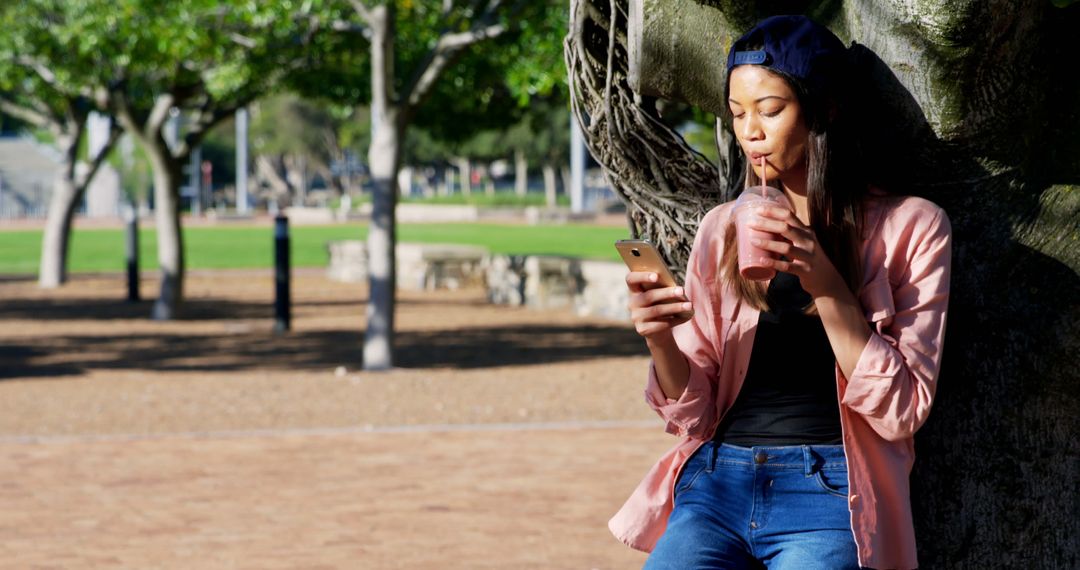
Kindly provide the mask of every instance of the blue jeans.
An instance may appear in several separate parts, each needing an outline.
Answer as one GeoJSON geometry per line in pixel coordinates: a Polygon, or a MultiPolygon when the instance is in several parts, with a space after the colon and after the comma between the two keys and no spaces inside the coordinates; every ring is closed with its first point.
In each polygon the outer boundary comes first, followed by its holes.
{"type": "Polygon", "coordinates": [[[709,441],[691,456],[676,482],[674,508],[665,531],[643,567],[647,570],[736,569],[752,568],[785,569],[859,569],[847,500],[848,485],[846,459],[841,445],[812,445],[745,448],[709,441]]]}

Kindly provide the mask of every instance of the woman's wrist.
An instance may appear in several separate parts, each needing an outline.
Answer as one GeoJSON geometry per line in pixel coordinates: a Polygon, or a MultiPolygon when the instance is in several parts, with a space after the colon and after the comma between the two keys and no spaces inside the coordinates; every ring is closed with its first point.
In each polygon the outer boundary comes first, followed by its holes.
{"type": "Polygon", "coordinates": [[[864,317],[863,310],[856,297],[845,286],[843,290],[836,293],[815,298],[815,303],[838,364],[846,378],[851,378],[862,351],[873,332],[864,317]]]}
{"type": "Polygon", "coordinates": [[[678,348],[671,330],[666,330],[645,337],[647,346],[651,352],[662,351],[666,351],[678,348]]]}

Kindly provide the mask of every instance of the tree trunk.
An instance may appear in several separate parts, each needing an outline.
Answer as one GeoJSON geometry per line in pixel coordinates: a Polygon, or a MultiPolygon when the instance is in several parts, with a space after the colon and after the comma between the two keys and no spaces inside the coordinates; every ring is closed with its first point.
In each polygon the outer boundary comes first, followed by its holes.
{"type": "Polygon", "coordinates": [[[67,269],[70,238],[75,210],[100,166],[103,159],[110,152],[120,133],[106,129],[103,140],[95,140],[92,132],[90,138],[91,152],[97,152],[85,163],[78,160],[78,150],[89,120],[85,113],[75,112],[64,125],[55,128],[63,133],[57,137],[57,145],[61,148],[62,166],[54,181],[42,244],[39,272],[39,286],[46,288],[56,288],[67,281],[67,269]]]}
{"type": "Polygon", "coordinates": [[[179,189],[183,160],[174,160],[168,148],[147,148],[153,169],[153,178],[155,205],[154,209],[161,284],[159,296],[152,308],[152,319],[157,320],[173,320],[178,314],[182,297],[182,292],[184,273],[184,255],[180,219],[180,202],[179,189]]]}
{"type": "Polygon", "coordinates": [[[399,109],[393,101],[392,91],[394,81],[393,66],[394,14],[393,5],[380,5],[371,9],[372,99],[372,138],[368,156],[374,188],[371,219],[368,232],[367,245],[369,281],[369,298],[366,311],[367,323],[363,352],[363,368],[370,371],[385,370],[393,368],[393,345],[396,281],[396,229],[395,210],[398,197],[397,176],[400,165],[401,142],[404,138],[405,123],[399,109]]]}
{"type": "Polygon", "coordinates": [[[564,195],[569,196],[572,182],[572,176],[570,168],[564,164],[559,169],[563,193],[564,195]]]}
{"type": "MultiPolygon", "coordinates": [[[[66,175],[59,175],[54,182],[43,238],[39,275],[39,286],[43,288],[56,288],[67,281],[67,265],[70,236],[74,214],[78,202],[86,187],[77,187],[75,181],[66,175]]],[[[63,171],[68,172],[75,169],[64,166],[63,171]]]]}
{"type": "Polygon", "coordinates": [[[543,174],[545,189],[546,204],[548,208],[555,208],[557,205],[557,180],[555,167],[549,163],[543,164],[543,174]]]}
{"type": "Polygon", "coordinates": [[[274,159],[265,155],[260,155],[255,158],[257,176],[267,183],[276,194],[288,195],[292,193],[292,188],[287,178],[278,172],[277,164],[283,162],[279,159],[274,159]]]}
{"type": "MultiPolygon", "coordinates": [[[[1075,185],[1080,178],[1080,75],[1059,72],[1059,63],[1075,55],[1074,32],[1080,24],[1080,3],[1061,10],[1042,0],[978,5],[950,0],[914,3],[905,10],[882,9],[876,2],[809,2],[804,6],[847,40],[854,40],[852,77],[860,91],[853,108],[877,183],[898,192],[921,194],[944,206],[954,226],[952,288],[945,354],[932,415],[917,436],[911,495],[921,568],[1074,568],[1080,566],[1080,519],[1076,516],[1080,471],[1080,402],[1077,371],[1080,337],[1080,191],[1075,185]]],[[[574,111],[592,152],[632,214],[632,229],[660,244],[672,266],[683,266],[701,214],[727,199],[740,181],[741,154],[733,154],[730,132],[720,132],[722,168],[718,173],[657,118],[649,97],[682,99],[721,116],[721,131],[729,130],[722,96],[723,56],[716,50],[766,14],[765,3],[638,0],[573,0],[566,49],[574,111]],[[721,61],[719,70],[682,74],[679,66],[707,66],[721,61]]]]}
{"type": "Polygon", "coordinates": [[[457,163],[459,175],[461,182],[461,191],[463,195],[467,197],[471,196],[472,189],[471,172],[471,165],[468,158],[459,158],[454,161],[457,163]]]}
{"type": "Polygon", "coordinates": [[[395,211],[398,193],[396,181],[400,160],[400,144],[403,134],[394,122],[389,121],[379,125],[369,151],[369,159],[374,185],[372,211],[367,240],[369,283],[369,299],[367,307],[367,327],[364,344],[363,363],[365,370],[385,370],[393,367],[393,343],[396,279],[395,246],[395,211]]]}
{"type": "Polygon", "coordinates": [[[515,191],[518,196],[523,197],[527,194],[528,178],[528,163],[524,151],[518,150],[515,153],[515,191]]]}
{"type": "Polygon", "coordinates": [[[285,179],[294,193],[292,197],[292,204],[299,207],[305,206],[307,191],[307,170],[306,157],[300,154],[285,156],[283,162],[286,174],[285,179]]]}

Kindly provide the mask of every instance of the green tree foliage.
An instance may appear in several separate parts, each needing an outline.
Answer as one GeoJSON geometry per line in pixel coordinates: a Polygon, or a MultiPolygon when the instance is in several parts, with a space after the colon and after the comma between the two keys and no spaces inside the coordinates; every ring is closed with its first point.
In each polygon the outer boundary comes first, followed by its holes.
{"type": "Polygon", "coordinates": [[[245,0],[190,0],[164,3],[147,0],[29,0],[16,25],[25,29],[11,50],[17,58],[59,89],[89,98],[99,107],[109,109],[128,133],[140,143],[154,168],[155,206],[159,234],[158,255],[162,273],[162,291],[154,310],[155,318],[172,318],[182,296],[183,260],[179,212],[179,184],[182,165],[209,130],[276,84],[284,75],[304,64],[306,46],[319,30],[324,3],[320,0],[307,0],[297,5],[287,2],[253,2],[245,0]],[[177,109],[185,122],[174,144],[168,140],[166,125],[177,109]]]}
{"type": "Polygon", "coordinates": [[[0,4],[0,28],[6,31],[0,35],[0,111],[16,119],[16,127],[31,128],[55,145],[61,157],[61,167],[54,181],[47,217],[39,273],[39,285],[49,288],[59,286],[67,280],[67,257],[74,212],[92,178],[108,155],[119,134],[115,127],[90,156],[86,156],[88,119],[95,106],[91,91],[67,79],[74,66],[83,61],[79,56],[55,66],[48,58],[57,55],[67,38],[67,30],[62,26],[40,25],[61,14],[60,6],[48,1],[0,4]],[[34,57],[35,49],[48,57],[34,57]]]}

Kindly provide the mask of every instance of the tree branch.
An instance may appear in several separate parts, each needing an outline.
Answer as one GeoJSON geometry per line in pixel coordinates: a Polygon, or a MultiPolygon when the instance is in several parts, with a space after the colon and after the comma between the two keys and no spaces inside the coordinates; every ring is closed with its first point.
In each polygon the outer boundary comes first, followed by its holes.
{"type": "Polygon", "coordinates": [[[370,28],[366,25],[359,24],[345,20],[336,20],[330,23],[330,27],[333,31],[342,32],[358,33],[366,37],[370,35],[370,28]]]}
{"type": "Polygon", "coordinates": [[[210,98],[205,102],[192,122],[188,126],[186,134],[178,141],[178,145],[172,152],[174,158],[181,159],[187,157],[192,150],[201,143],[206,134],[222,121],[234,115],[237,110],[250,104],[256,97],[256,91],[251,91],[245,95],[220,106],[215,106],[214,101],[210,98]]]}
{"type": "Polygon", "coordinates": [[[88,166],[83,175],[80,179],[76,181],[76,187],[83,187],[89,184],[117,142],[124,131],[116,125],[115,119],[110,126],[109,137],[101,148],[96,156],[91,157],[88,166]]]}
{"type": "Polygon", "coordinates": [[[371,12],[363,2],[362,0],[350,0],[350,3],[356,12],[366,24],[371,25],[371,12]]]}
{"type": "Polygon", "coordinates": [[[229,35],[231,41],[240,46],[246,49],[254,49],[257,45],[257,41],[254,39],[241,34],[237,32],[234,32],[229,35]]]}
{"type": "Polygon", "coordinates": [[[56,83],[56,77],[55,73],[39,60],[26,56],[20,56],[15,59],[16,63],[32,71],[47,84],[55,87],[56,83]]]}
{"type": "Polygon", "coordinates": [[[50,129],[56,124],[56,121],[38,111],[22,105],[20,105],[6,99],[0,98],[0,111],[20,120],[31,124],[39,128],[50,129]]]}
{"type": "Polygon", "coordinates": [[[113,111],[113,115],[121,125],[125,131],[138,139],[145,144],[149,145],[152,134],[145,131],[135,116],[127,100],[126,95],[121,89],[113,89],[105,96],[100,93],[98,95],[99,100],[107,100],[110,104],[108,108],[113,111]]]}
{"type": "MultiPolygon", "coordinates": [[[[505,23],[492,23],[501,4],[502,0],[493,0],[485,10],[484,14],[477,18],[470,30],[465,32],[449,33],[442,35],[419,67],[404,94],[407,111],[411,112],[429,93],[437,80],[445,70],[464,49],[474,44],[495,38],[507,32],[511,28],[505,23]]],[[[517,2],[512,8],[507,16],[508,20],[524,6],[525,2],[517,2]]]]}
{"type": "Polygon", "coordinates": [[[153,108],[148,116],[144,126],[147,134],[160,131],[160,130],[168,118],[170,109],[176,104],[176,97],[171,93],[166,93],[159,96],[155,99],[153,108]]]}

